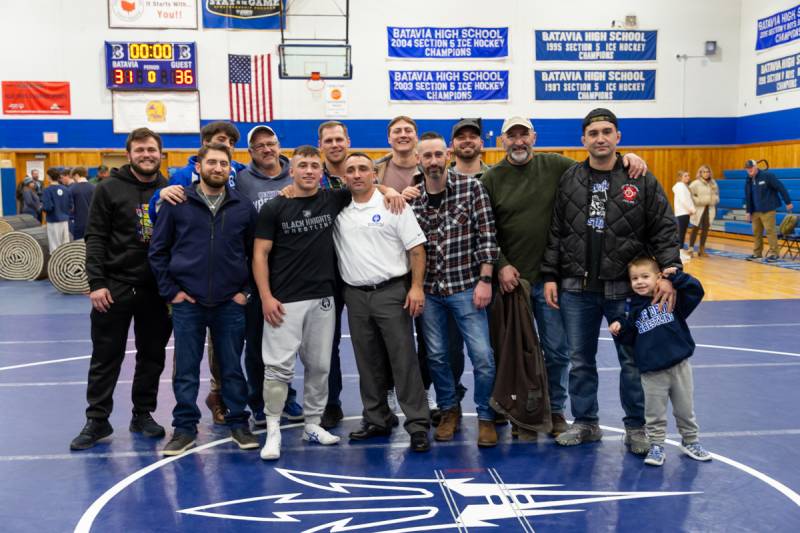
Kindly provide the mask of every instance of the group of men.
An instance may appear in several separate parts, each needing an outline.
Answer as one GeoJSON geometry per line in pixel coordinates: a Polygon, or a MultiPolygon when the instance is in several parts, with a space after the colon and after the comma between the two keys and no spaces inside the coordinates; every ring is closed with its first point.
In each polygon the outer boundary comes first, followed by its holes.
{"type": "Polygon", "coordinates": [[[48,245],[50,254],[60,246],[72,240],[83,239],[89,208],[94,191],[94,185],[87,180],[87,168],[79,166],[72,168],[64,168],[50,167],[47,172],[51,184],[45,188],[39,178],[39,169],[32,169],[30,177],[25,177],[18,192],[21,213],[33,215],[37,220],[41,220],[42,214],[46,214],[48,245]]]}
{"type": "MultiPolygon", "coordinates": [[[[159,438],[166,432],[152,417],[168,338],[175,329],[174,432],[162,453],[175,456],[194,446],[200,414],[196,405],[200,366],[208,328],[213,401],[214,420],[229,425],[233,439],[243,450],[260,447],[249,426],[249,406],[257,426],[268,428],[261,458],[278,459],[281,446],[280,417],[286,413],[297,355],[304,364],[303,439],[324,445],[337,444],[339,437],[329,432],[343,417],[340,400],[342,378],[338,348],[343,306],[347,307],[363,407],[361,428],[348,434],[355,441],[389,435],[398,420],[387,399],[395,392],[414,451],[428,451],[432,406],[438,410],[435,440],[449,441],[460,428],[464,345],[474,370],[479,447],[496,445],[495,415],[489,403],[495,381],[495,361],[486,314],[497,287],[504,295],[518,290],[522,279],[530,285],[530,303],[545,356],[553,432],[559,444],[572,445],[599,439],[596,356],[600,319],[614,315],[630,291],[624,266],[645,249],[657,258],[662,269],[680,266],[674,219],[662,189],[639,157],[616,155],[620,135],[614,113],[600,108],[585,117],[582,140],[590,155],[582,165],[556,154],[534,153],[536,132],[528,119],[513,116],[503,123],[501,140],[507,156],[491,169],[483,165],[481,120],[463,119],[453,127],[449,143],[436,132],[419,135],[414,119],[396,116],[386,128],[391,154],[376,164],[367,154],[351,151],[346,125],[328,121],[319,127],[318,147],[298,146],[290,160],[281,155],[278,136],[270,126],[255,126],[247,136],[251,162],[246,168],[231,159],[238,132],[230,123],[211,123],[202,129],[203,146],[187,167],[188,174],[167,183],[159,171],[162,146],[158,135],[144,128],[131,133],[126,146],[129,162],[98,187],[87,230],[87,270],[91,287],[93,355],[89,373],[87,423],[70,447],[84,450],[112,433],[108,418],[132,317],[137,349],[131,430],[159,438]],[[564,416],[568,389],[575,423],[568,427],[564,416]],[[436,392],[434,407],[425,398],[431,382],[436,392]],[[245,372],[239,363],[244,346],[245,372]]],[[[641,383],[630,352],[617,343],[627,443],[635,453],[647,453],[641,383]]],[[[664,279],[655,298],[667,306],[675,296],[669,282],[664,279]]]]}

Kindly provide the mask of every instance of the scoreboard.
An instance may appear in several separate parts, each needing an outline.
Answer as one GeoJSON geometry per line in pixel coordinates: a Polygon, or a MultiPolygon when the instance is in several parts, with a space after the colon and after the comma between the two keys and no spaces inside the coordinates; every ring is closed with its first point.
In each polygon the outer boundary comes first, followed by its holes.
{"type": "Polygon", "coordinates": [[[107,88],[117,90],[197,90],[195,43],[161,42],[106,42],[105,46],[106,69],[107,73],[106,84],[107,88]]]}

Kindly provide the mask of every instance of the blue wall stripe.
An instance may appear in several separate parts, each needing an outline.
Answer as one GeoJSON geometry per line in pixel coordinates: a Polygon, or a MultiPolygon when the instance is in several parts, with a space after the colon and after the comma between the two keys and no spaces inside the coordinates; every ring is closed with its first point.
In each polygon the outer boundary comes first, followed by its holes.
{"type": "MultiPolygon", "coordinates": [[[[800,108],[782,111],[741,117],[673,118],[620,118],[620,129],[623,133],[622,146],[689,146],[706,145],[713,146],[800,139],[800,108]]],[[[125,135],[113,133],[112,120],[47,119],[19,120],[3,119],[0,123],[0,149],[46,149],[73,148],[83,149],[116,148],[124,146],[125,135]],[[44,145],[41,134],[46,131],[59,132],[59,143],[55,145],[44,145]]],[[[544,147],[580,146],[580,119],[533,119],[538,135],[537,146],[544,147]]],[[[275,120],[270,124],[278,133],[283,147],[293,147],[305,144],[316,144],[319,120],[275,120]]],[[[346,120],[353,146],[368,148],[387,147],[386,119],[376,120],[346,120]]],[[[166,149],[191,149],[198,145],[197,134],[169,134],[163,136],[166,149]]],[[[422,119],[418,121],[419,133],[433,129],[449,139],[451,129],[456,120],[422,119]]],[[[485,119],[484,124],[484,137],[491,131],[495,136],[484,143],[488,146],[494,146],[502,123],[501,119],[485,119]]],[[[243,136],[255,123],[236,123],[243,136]]],[[[243,138],[237,146],[245,148],[246,142],[243,138]]]]}

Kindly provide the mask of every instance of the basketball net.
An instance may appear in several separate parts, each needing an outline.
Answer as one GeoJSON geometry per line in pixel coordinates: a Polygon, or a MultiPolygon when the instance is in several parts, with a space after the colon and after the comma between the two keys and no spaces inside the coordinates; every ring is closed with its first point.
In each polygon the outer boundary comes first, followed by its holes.
{"type": "Polygon", "coordinates": [[[321,76],[320,72],[313,71],[307,81],[307,88],[311,93],[313,98],[318,99],[320,98],[325,87],[325,81],[321,76]]]}

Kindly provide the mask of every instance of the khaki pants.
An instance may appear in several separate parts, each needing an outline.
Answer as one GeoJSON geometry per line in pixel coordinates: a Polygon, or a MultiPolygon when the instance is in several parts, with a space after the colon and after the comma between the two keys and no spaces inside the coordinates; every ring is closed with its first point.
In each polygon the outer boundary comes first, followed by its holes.
{"type": "Polygon", "coordinates": [[[766,229],[766,233],[769,245],[768,256],[778,256],[778,244],[776,224],[776,210],[766,212],[754,212],[751,216],[754,238],[753,255],[761,257],[763,249],[763,233],[766,229]]]}

